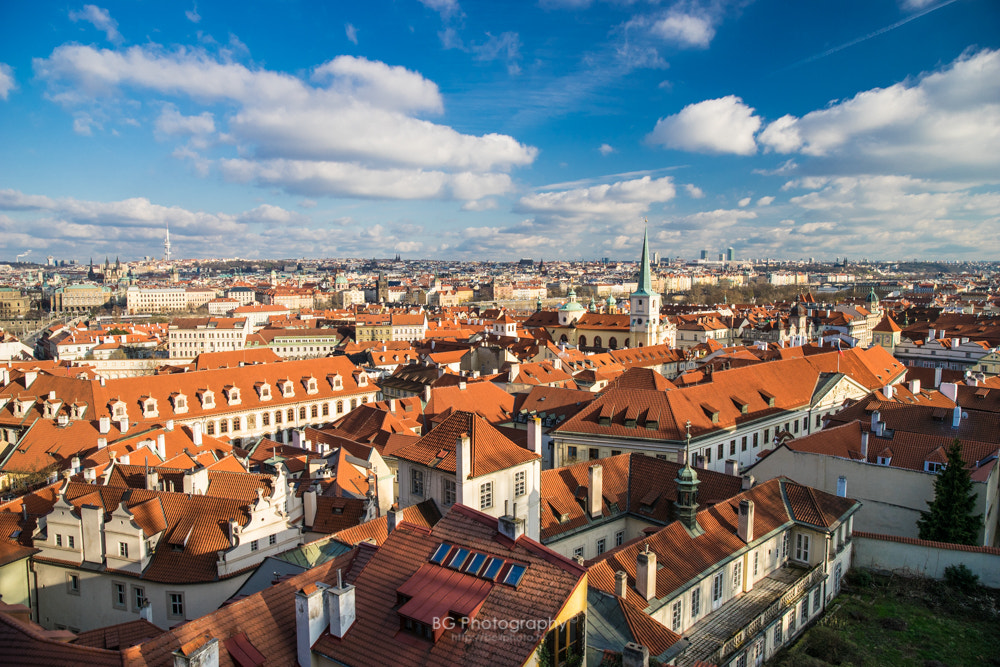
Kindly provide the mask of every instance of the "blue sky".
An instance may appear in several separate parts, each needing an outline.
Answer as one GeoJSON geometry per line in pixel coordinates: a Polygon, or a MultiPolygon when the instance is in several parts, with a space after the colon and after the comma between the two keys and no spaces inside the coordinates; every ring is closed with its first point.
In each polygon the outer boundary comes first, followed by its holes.
{"type": "Polygon", "coordinates": [[[381,257],[475,259],[635,257],[647,217],[651,249],[673,258],[734,247],[739,257],[998,259],[1000,242],[1000,4],[993,0],[749,0],[472,2],[459,0],[336,2],[130,2],[2,4],[0,23],[0,259],[31,250],[31,259],[159,256],[168,223],[175,257],[381,257]]]}

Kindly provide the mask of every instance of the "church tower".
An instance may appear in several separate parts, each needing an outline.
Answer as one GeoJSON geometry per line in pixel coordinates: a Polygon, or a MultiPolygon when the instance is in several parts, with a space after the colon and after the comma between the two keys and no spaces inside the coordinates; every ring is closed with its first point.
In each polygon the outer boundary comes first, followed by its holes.
{"type": "Polygon", "coordinates": [[[633,346],[639,347],[659,344],[660,328],[660,295],[652,289],[648,244],[648,231],[644,231],[644,236],[637,290],[630,295],[630,336],[634,342],[633,346]]]}

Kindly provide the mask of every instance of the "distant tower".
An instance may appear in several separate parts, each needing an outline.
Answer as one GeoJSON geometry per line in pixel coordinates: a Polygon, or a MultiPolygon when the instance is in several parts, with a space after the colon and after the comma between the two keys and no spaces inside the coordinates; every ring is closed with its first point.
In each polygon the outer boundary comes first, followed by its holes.
{"type": "Polygon", "coordinates": [[[630,296],[630,333],[636,347],[655,345],[659,344],[659,335],[660,295],[652,289],[648,244],[648,232],[644,230],[644,237],[637,288],[630,296]]]}
{"type": "Polygon", "coordinates": [[[708,249],[705,249],[701,250],[701,260],[708,260],[709,251],[708,249]]]}
{"type": "Polygon", "coordinates": [[[169,233],[169,222],[166,225],[166,236],[164,241],[165,259],[168,263],[171,258],[171,245],[169,233]]]}
{"type": "Polygon", "coordinates": [[[387,303],[389,299],[388,290],[388,284],[387,279],[384,274],[380,272],[377,277],[376,284],[376,302],[381,303],[387,303]]]}
{"type": "Polygon", "coordinates": [[[727,262],[733,262],[735,259],[735,252],[733,248],[729,247],[726,252],[726,258],[727,262]]]}

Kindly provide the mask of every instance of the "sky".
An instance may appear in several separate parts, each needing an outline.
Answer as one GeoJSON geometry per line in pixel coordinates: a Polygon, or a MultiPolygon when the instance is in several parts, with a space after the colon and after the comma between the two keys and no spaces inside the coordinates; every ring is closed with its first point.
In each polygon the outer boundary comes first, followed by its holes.
{"type": "Polygon", "coordinates": [[[995,0],[560,0],[510,1],[430,0],[175,2],[140,0],[86,4],[71,1],[0,3],[0,261],[58,259],[161,257],[168,225],[174,258],[380,258],[476,260],[637,258],[647,225],[651,252],[687,259],[733,247],[737,258],[1000,260],[1000,3],[995,0]]]}

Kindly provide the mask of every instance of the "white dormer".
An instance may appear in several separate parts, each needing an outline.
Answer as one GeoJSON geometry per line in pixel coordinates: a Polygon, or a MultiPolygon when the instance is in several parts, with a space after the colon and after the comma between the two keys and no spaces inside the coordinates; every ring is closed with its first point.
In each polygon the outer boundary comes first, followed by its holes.
{"type": "Polygon", "coordinates": [[[240,389],[231,385],[226,385],[223,389],[228,405],[237,405],[241,403],[240,389]]]}
{"type": "Polygon", "coordinates": [[[255,389],[258,395],[259,400],[264,401],[272,400],[272,390],[270,384],[266,382],[257,382],[255,385],[255,389]]]}
{"type": "Polygon", "coordinates": [[[290,397],[294,396],[294,389],[292,381],[288,379],[282,379],[278,381],[278,387],[283,397],[290,397]]]}
{"type": "Polygon", "coordinates": [[[157,399],[147,396],[142,396],[140,399],[140,404],[144,418],[154,418],[158,416],[157,399]]]}
{"type": "Polygon", "coordinates": [[[108,405],[113,420],[119,420],[127,417],[127,406],[125,402],[118,399],[112,399],[108,405]]]}
{"type": "Polygon", "coordinates": [[[79,420],[83,418],[88,406],[83,403],[74,403],[71,407],[71,418],[75,420],[79,420]]]}
{"type": "Polygon", "coordinates": [[[306,393],[310,395],[318,393],[318,384],[316,378],[311,376],[303,378],[302,382],[306,389],[306,393]]]}
{"type": "Polygon", "coordinates": [[[185,394],[178,392],[170,394],[170,401],[171,401],[174,413],[181,414],[188,412],[188,407],[187,398],[185,394]]]}
{"type": "Polygon", "coordinates": [[[343,377],[338,373],[336,374],[328,375],[327,378],[333,390],[339,390],[343,389],[343,377]]]}
{"type": "Polygon", "coordinates": [[[197,394],[202,406],[205,409],[210,409],[215,407],[214,393],[209,389],[199,389],[197,394]]]}

